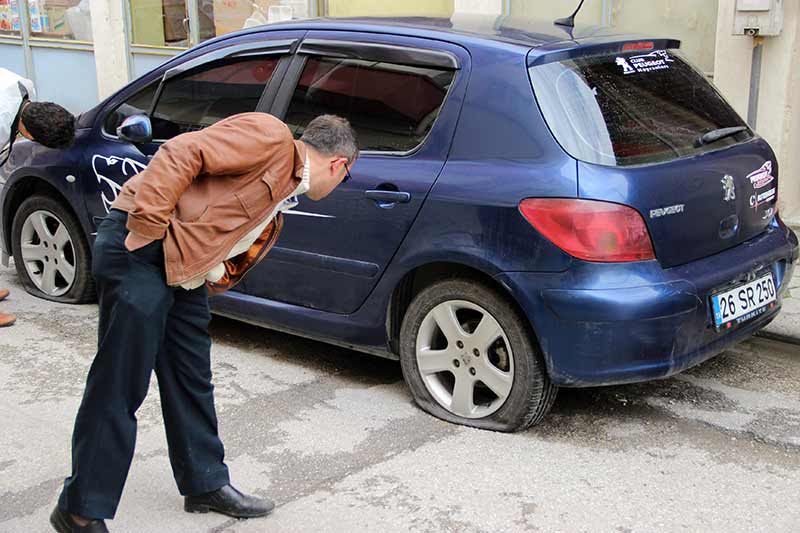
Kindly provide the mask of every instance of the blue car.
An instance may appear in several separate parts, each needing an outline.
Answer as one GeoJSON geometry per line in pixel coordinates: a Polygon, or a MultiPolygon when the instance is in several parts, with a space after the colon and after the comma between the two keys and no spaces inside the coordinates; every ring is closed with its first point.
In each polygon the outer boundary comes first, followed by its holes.
{"type": "Polygon", "coordinates": [[[622,35],[523,19],[471,19],[467,28],[441,18],[308,20],[259,27],[224,36],[190,49],[133,82],[78,118],[76,143],[68,151],[19,141],[0,178],[3,263],[12,255],[20,278],[30,293],[59,302],[89,302],[94,296],[90,265],[97,220],[106,215],[123,182],[140,171],[164,141],[240,112],[263,111],[283,119],[298,137],[312,117],[329,112],[347,117],[358,132],[361,154],[348,181],[319,203],[305,199],[289,214],[275,250],[234,290],[211,300],[214,313],[400,361],[407,383],[418,406],[443,420],[488,429],[514,432],[541,421],[551,407],[558,388],[630,383],[666,377],[700,363],[758,331],[776,317],[798,255],[798,239],[777,214],[778,165],[771,147],[750,129],[699,71],[680,53],[678,40],[622,35]]]}

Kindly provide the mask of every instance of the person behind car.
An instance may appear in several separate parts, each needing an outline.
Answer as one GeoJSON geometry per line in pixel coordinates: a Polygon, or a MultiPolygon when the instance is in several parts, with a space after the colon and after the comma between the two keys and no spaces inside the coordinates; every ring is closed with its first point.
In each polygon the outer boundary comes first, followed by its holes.
{"type": "Polygon", "coordinates": [[[72,474],[67,479],[50,520],[56,531],[107,531],[104,521],[115,515],[134,452],[137,423],[135,413],[147,394],[152,371],[157,375],[172,470],[187,512],[217,512],[238,518],[262,517],[273,510],[272,502],[243,494],[231,485],[218,430],[211,379],[208,292],[218,293],[232,287],[269,252],[283,225],[282,211],[296,205],[295,195],[304,194],[314,201],[325,197],[346,178],[358,152],[354,131],[345,119],[324,114],[310,122],[297,142],[286,124],[266,113],[245,113],[227,118],[205,129],[180,135],[163,144],[145,170],[127,181],[96,234],[93,269],[99,300],[99,344],[75,423],[72,444],[72,474]]]}
{"type": "MultiPolygon", "coordinates": [[[[28,139],[52,148],[61,148],[70,145],[74,137],[74,116],[61,106],[48,102],[34,102],[30,99],[36,96],[32,81],[24,78],[0,66],[0,168],[4,165],[10,156],[13,144],[18,134],[28,139]]],[[[15,324],[16,316],[0,312],[0,328],[15,324]]],[[[8,289],[0,289],[0,301],[10,295],[8,289]]]]}

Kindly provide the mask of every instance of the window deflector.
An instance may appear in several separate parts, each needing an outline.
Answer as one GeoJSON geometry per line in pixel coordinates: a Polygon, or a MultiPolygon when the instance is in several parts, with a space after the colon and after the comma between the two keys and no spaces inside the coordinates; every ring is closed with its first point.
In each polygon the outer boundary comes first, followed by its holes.
{"type": "Polygon", "coordinates": [[[437,50],[429,50],[420,48],[379,43],[371,43],[351,41],[322,39],[305,39],[296,53],[304,55],[323,55],[328,57],[367,60],[403,64],[411,66],[434,67],[439,69],[458,70],[459,66],[456,57],[448,52],[437,50]]]}
{"type": "Polygon", "coordinates": [[[241,58],[259,55],[285,54],[289,52],[297,39],[286,39],[266,42],[251,42],[222,48],[208,53],[167,70],[163,75],[153,99],[148,116],[153,117],[159,100],[162,94],[165,83],[171,79],[195,69],[223,59],[236,58],[241,58]]]}

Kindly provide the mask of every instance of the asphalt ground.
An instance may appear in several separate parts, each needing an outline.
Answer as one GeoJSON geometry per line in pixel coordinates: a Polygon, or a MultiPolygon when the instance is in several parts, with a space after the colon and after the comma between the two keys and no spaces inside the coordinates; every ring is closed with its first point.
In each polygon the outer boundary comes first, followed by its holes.
{"type": "MultiPolygon", "coordinates": [[[[117,517],[108,523],[112,531],[132,532],[369,531],[678,531],[799,531],[800,522],[800,347],[755,338],[689,371],[667,380],[627,386],[560,391],[553,412],[542,425],[518,434],[500,434],[451,425],[428,416],[413,405],[397,363],[216,317],[212,323],[214,372],[220,428],[235,486],[276,500],[278,507],[271,517],[240,522],[216,514],[186,515],[171,476],[155,381],[141,411],[137,450],[117,517]]],[[[0,311],[17,313],[19,322],[0,334],[0,531],[23,532],[49,531],[47,519],[69,467],[71,429],[96,341],[96,306],[67,306],[36,299],[23,292],[12,270],[0,268],[0,284],[14,291],[0,311]]]]}

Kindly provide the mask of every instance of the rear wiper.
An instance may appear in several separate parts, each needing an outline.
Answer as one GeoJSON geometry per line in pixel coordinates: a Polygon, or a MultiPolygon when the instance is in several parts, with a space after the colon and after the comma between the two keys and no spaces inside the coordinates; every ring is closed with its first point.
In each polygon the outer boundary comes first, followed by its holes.
{"type": "Polygon", "coordinates": [[[748,129],[746,126],[739,126],[737,127],[730,127],[717,129],[706,133],[697,138],[694,146],[699,147],[704,145],[713,143],[722,139],[735,135],[748,129]]]}

